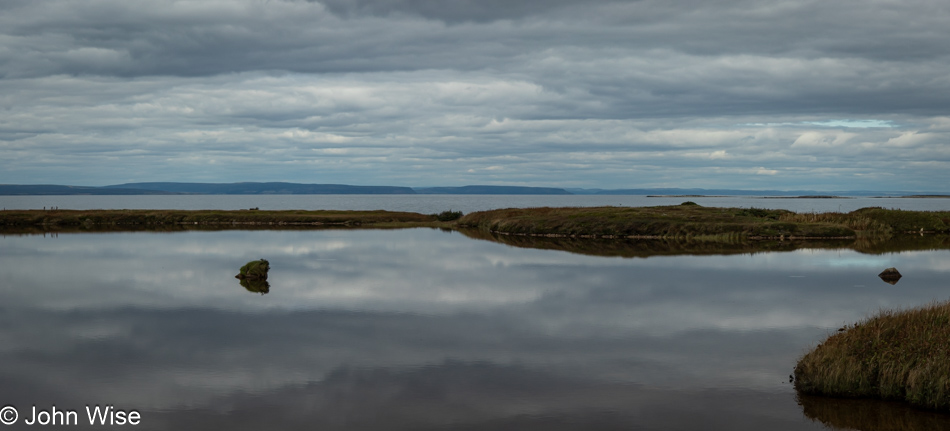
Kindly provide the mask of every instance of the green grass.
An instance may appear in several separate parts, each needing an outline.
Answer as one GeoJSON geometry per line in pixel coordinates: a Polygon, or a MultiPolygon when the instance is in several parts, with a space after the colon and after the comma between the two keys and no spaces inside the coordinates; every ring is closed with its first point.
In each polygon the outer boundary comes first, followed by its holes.
{"type": "Polygon", "coordinates": [[[794,372],[796,389],[802,393],[848,397],[868,397],[904,401],[918,407],[948,411],[950,407],[950,301],[902,311],[884,311],[864,321],[841,329],[799,360],[794,372]]]}

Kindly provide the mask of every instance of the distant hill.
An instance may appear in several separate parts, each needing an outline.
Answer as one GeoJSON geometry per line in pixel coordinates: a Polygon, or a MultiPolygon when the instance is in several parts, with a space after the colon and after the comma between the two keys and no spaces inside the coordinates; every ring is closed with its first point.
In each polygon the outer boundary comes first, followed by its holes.
{"type": "Polygon", "coordinates": [[[131,183],[106,186],[102,188],[138,189],[190,194],[240,194],[244,195],[265,194],[415,194],[416,192],[410,187],[376,186],[358,186],[334,184],[305,184],[281,182],[271,182],[261,183],[253,182],[231,183],[187,183],[165,182],[149,182],[147,183],[131,183]]]}
{"type": "Polygon", "coordinates": [[[886,192],[876,191],[832,191],[822,192],[810,190],[753,190],[678,188],[596,189],[477,185],[457,187],[424,187],[418,188],[387,186],[360,186],[336,184],[308,184],[281,182],[201,183],[165,182],[143,182],[94,187],[62,185],[20,185],[0,184],[0,195],[163,195],[186,194],[231,195],[282,194],[441,194],[464,195],[629,195],[652,196],[732,196],[783,197],[898,197],[902,196],[947,197],[946,193],[913,191],[886,192]]]}
{"type": "Polygon", "coordinates": [[[419,188],[415,189],[416,193],[421,194],[462,194],[469,195],[473,194],[496,195],[571,195],[572,193],[560,188],[505,186],[470,185],[472,186],[452,187],[441,187],[419,188]]]}
{"type": "Polygon", "coordinates": [[[173,192],[158,190],[136,189],[120,187],[109,188],[59,185],[4,185],[0,184],[0,195],[161,195],[178,194],[173,192]]]}

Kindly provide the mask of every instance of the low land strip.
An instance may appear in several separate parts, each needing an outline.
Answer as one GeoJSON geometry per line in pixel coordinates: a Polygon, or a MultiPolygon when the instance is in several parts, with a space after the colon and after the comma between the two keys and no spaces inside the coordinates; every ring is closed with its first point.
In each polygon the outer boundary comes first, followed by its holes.
{"type": "Polygon", "coordinates": [[[749,240],[820,239],[886,239],[902,233],[926,234],[931,233],[945,234],[950,232],[950,212],[907,211],[867,208],[847,213],[796,213],[784,210],[703,207],[688,202],[678,206],[638,207],[592,207],[503,209],[465,214],[448,211],[438,214],[384,211],[230,210],[0,210],[0,227],[7,231],[19,229],[135,230],[176,226],[199,226],[211,228],[286,227],[353,227],[370,228],[429,227],[476,230],[502,235],[549,237],[631,239],[686,239],[694,241],[732,242],[749,240]]]}
{"type": "Polygon", "coordinates": [[[106,227],[135,229],[139,227],[156,227],[186,225],[241,228],[253,226],[351,226],[394,227],[439,226],[437,216],[406,212],[378,211],[316,211],[294,210],[270,211],[247,210],[39,210],[0,210],[0,225],[6,228],[53,227],[61,228],[76,227],[93,229],[106,227]]]}

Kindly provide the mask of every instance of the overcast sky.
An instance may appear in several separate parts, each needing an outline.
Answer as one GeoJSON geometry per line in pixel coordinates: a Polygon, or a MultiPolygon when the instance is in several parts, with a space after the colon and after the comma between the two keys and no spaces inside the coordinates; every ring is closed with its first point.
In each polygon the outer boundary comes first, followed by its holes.
{"type": "Polygon", "coordinates": [[[277,181],[414,186],[488,184],[598,188],[673,187],[768,189],[950,191],[950,4],[945,0],[636,0],[238,0],[232,1],[0,0],[0,183],[97,185],[149,181],[277,181]]]}

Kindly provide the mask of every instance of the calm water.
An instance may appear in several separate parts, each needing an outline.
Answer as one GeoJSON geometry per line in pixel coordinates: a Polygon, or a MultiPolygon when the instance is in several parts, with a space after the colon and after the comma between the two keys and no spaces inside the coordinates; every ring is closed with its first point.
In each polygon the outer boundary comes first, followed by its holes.
{"type": "MultiPolygon", "coordinates": [[[[79,410],[80,425],[86,421],[84,406],[97,403],[142,414],[140,429],[332,430],[467,429],[826,430],[812,401],[800,406],[788,379],[797,358],[837,328],[882,308],[914,306],[950,297],[950,250],[871,255],[844,250],[816,250],[724,256],[675,256],[628,259],[585,256],[558,251],[516,248],[431,229],[386,231],[242,231],[0,236],[0,404],[16,406],[22,420],[11,429],[34,429],[23,424],[33,408],[79,410]],[[270,291],[266,296],[243,289],[233,277],[243,263],[261,257],[271,261],[270,291]],[[893,287],[875,276],[890,265],[898,267],[905,277],[893,287]]],[[[947,416],[899,412],[921,422],[921,430],[950,424],[947,416]]]]}
{"type": "Polygon", "coordinates": [[[694,201],[703,206],[786,209],[798,212],[847,212],[866,207],[898,208],[907,210],[950,211],[950,199],[902,198],[865,198],[807,199],[746,197],[740,196],[726,197],[690,198],[674,197],[652,198],[644,196],[537,195],[276,195],[167,195],[163,196],[0,196],[0,209],[38,209],[56,206],[62,209],[218,209],[231,210],[257,207],[263,210],[295,209],[316,210],[378,210],[405,211],[429,214],[450,210],[461,211],[465,213],[502,208],[528,207],[605,206],[645,206],[676,205],[688,200],[694,201]]]}

